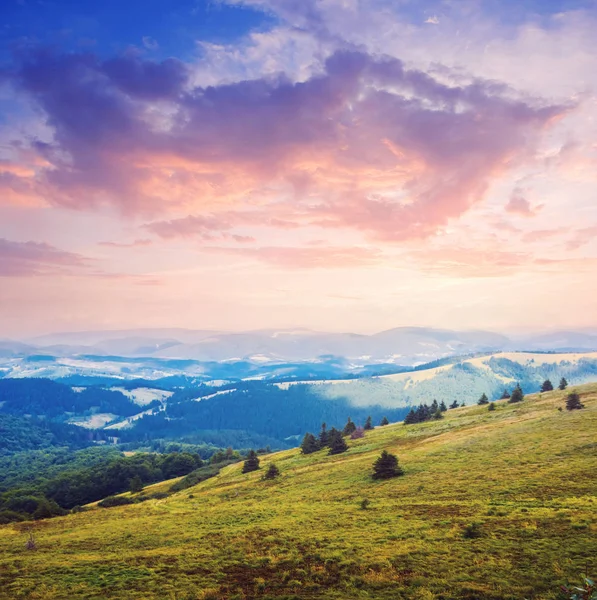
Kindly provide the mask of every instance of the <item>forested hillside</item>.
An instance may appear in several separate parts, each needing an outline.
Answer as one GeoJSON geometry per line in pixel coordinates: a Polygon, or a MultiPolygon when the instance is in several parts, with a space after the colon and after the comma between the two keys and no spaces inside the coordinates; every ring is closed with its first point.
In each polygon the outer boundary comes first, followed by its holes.
{"type": "MultiPolygon", "coordinates": [[[[30,599],[42,592],[46,600],[69,598],[107,598],[119,600],[178,598],[221,599],[405,599],[482,600],[560,599],[560,585],[578,583],[597,553],[596,478],[597,385],[589,385],[448,410],[439,418],[409,425],[396,423],[339,437],[345,445],[336,454],[335,442],[306,454],[297,449],[247,459],[244,464],[232,464],[210,478],[166,497],[131,504],[128,496],[111,508],[99,506],[52,519],[8,524],[0,527],[0,598],[30,599]]],[[[151,468],[158,468],[148,458],[139,458],[151,468]]]]}

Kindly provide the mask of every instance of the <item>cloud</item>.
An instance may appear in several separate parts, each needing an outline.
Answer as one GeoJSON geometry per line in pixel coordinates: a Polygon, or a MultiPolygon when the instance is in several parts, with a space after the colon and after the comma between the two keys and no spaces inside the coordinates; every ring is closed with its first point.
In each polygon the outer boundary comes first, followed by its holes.
{"type": "Polygon", "coordinates": [[[522,194],[521,190],[515,189],[505,207],[506,212],[526,217],[531,217],[536,216],[543,206],[544,205],[539,205],[532,207],[530,203],[522,194]]]}
{"type": "Polygon", "coordinates": [[[156,50],[160,47],[158,43],[155,39],[150,36],[143,36],[142,38],[142,42],[144,47],[149,50],[156,50]]]}
{"type": "Polygon", "coordinates": [[[597,237],[597,226],[589,226],[591,227],[582,228],[576,231],[572,239],[567,242],[566,248],[571,251],[576,250],[594,241],[597,237]]]}
{"type": "Polygon", "coordinates": [[[0,277],[13,277],[39,275],[69,274],[76,270],[87,266],[87,260],[81,255],[64,251],[45,243],[27,242],[15,242],[0,238],[0,277]]]}
{"type": "Polygon", "coordinates": [[[141,247],[145,246],[149,246],[153,244],[152,240],[148,239],[137,239],[132,242],[128,243],[124,243],[109,241],[103,241],[98,243],[98,245],[107,247],[122,248],[141,247]]]}
{"type": "Polygon", "coordinates": [[[377,249],[358,247],[328,247],[270,247],[250,248],[208,247],[203,250],[215,253],[228,254],[261,261],[276,266],[307,269],[318,268],[328,269],[335,268],[348,268],[375,264],[380,261],[380,253],[377,249]]]}
{"type": "Polygon", "coordinates": [[[438,17],[435,15],[433,15],[425,20],[424,23],[429,24],[437,25],[440,22],[438,17]]]}
{"type": "Polygon", "coordinates": [[[342,49],[326,59],[321,72],[296,83],[283,75],[204,87],[192,87],[184,64],[171,59],[160,63],[129,56],[102,61],[90,54],[59,55],[44,50],[26,56],[13,74],[13,82],[39,105],[54,133],[54,140],[32,144],[35,151],[48,166],[18,180],[51,203],[84,210],[108,203],[132,214],[162,214],[174,209],[214,213],[193,225],[209,231],[209,219],[222,220],[216,213],[254,204],[263,212],[271,211],[282,224],[308,223],[327,228],[356,229],[372,239],[395,241],[429,236],[482,200],[492,179],[531,157],[539,134],[571,108],[530,98],[517,98],[514,92],[493,82],[477,80],[450,86],[427,72],[406,68],[398,59],[342,49]]]}

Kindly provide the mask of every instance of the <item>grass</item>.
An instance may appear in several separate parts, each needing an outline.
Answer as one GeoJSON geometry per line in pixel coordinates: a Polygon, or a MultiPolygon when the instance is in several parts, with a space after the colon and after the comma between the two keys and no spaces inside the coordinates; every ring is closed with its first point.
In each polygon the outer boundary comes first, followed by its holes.
{"type": "Polygon", "coordinates": [[[597,539],[597,384],[578,387],[585,410],[560,412],[566,394],[558,391],[528,397],[517,406],[498,401],[494,413],[478,406],[449,410],[444,420],[409,426],[391,425],[366,433],[365,438],[349,442],[349,452],[331,457],[323,451],[305,457],[293,449],[262,458],[260,471],[242,475],[242,463],[226,467],[218,476],[165,499],[109,509],[96,509],[51,520],[0,526],[0,598],[21,599],[242,600],[255,599],[476,599],[556,599],[560,584],[578,580],[587,569],[596,571],[597,539]],[[371,465],[383,448],[398,455],[405,476],[387,481],[371,480],[371,465]],[[275,461],[282,474],[276,481],[261,480],[269,461],[275,461]],[[38,550],[25,550],[29,527],[33,528],[38,550]],[[361,509],[363,499],[370,500],[366,510],[361,509]]]}

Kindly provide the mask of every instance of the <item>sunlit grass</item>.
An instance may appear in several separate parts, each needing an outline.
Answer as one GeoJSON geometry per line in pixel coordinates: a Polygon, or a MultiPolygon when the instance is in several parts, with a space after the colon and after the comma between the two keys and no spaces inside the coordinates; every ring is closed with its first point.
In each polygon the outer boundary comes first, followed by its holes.
{"type": "Polygon", "coordinates": [[[216,477],[168,498],[118,508],[93,510],[33,524],[38,550],[25,550],[27,524],[0,526],[0,597],[36,599],[247,599],[251,598],[424,599],[556,599],[559,584],[577,579],[597,554],[597,385],[579,386],[585,410],[560,412],[566,393],[554,392],[529,397],[518,406],[499,401],[495,412],[476,406],[448,411],[444,420],[409,426],[397,424],[375,429],[362,439],[351,441],[348,453],[330,457],[323,451],[306,456],[293,449],[263,458],[261,471],[242,475],[242,463],[228,466],[216,477]],[[372,481],[370,467],[383,448],[397,454],[406,475],[390,481],[372,481]],[[282,470],[275,482],[260,479],[271,460],[282,470]],[[465,527],[477,523],[480,537],[465,538],[465,527]],[[364,497],[371,501],[367,510],[360,507],[364,497]]]}

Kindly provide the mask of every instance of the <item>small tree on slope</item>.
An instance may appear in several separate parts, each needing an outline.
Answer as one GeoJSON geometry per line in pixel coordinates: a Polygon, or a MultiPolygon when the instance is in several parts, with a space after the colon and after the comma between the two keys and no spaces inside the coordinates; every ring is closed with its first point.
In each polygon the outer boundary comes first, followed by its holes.
{"type": "Polygon", "coordinates": [[[546,392],[553,391],[553,385],[549,379],[548,379],[543,382],[543,383],[540,390],[542,392],[546,392]]]}
{"type": "Polygon", "coordinates": [[[317,440],[314,435],[310,433],[306,433],[301,444],[301,450],[303,454],[310,454],[315,452],[319,450],[320,446],[317,440]]]}
{"type": "Polygon", "coordinates": [[[343,430],[343,435],[348,436],[352,434],[355,430],[356,429],[356,425],[352,421],[350,417],[349,416],[346,424],[343,430]]]}
{"type": "Polygon", "coordinates": [[[341,432],[333,428],[329,432],[329,454],[332,455],[339,454],[345,452],[348,448],[348,447],[341,432]]]}
{"type": "Polygon", "coordinates": [[[508,401],[510,403],[516,403],[521,402],[524,398],[524,394],[519,384],[517,384],[517,385],[513,391],[508,401]]]}
{"type": "Polygon", "coordinates": [[[373,429],[372,420],[371,416],[368,416],[365,423],[364,428],[364,430],[371,430],[373,429]]]}
{"type": "Polygon", "coordinates": [[[380,424],[382,426],[388,425],[389,424],[389,420],[384,416],[381,421],[380,424]]]}
{"type": "Polygon", "coordinates": [[[267,480],[275,479],[275,478],[279,476],[280,472],[278,468],[274,463],[270,463],[267,470],[266,471],[263,478],[267,480]]]}
{"type": "Polygon", "coordinates": [[[484,405],[489,404],[489,401],[487,396],[484,392],[478,401],[478,405],[484,405]]]}
{"type": "Polygon", "coordinates": [[[568,384],[567,380],[563,377],[562,377],[559,384],[559,390],[563,391],[564,390],[567,388],[568,384]]]}
{"type": "Polygon", "coordinates": [[[373,465],[373,473],[372,477],[375,479],[388,479],[394,477],[403,475],[405,473],[398,464],[398,459],[395,455],[391,454],[384,450],[379,458],[377,458],[373,465]]]}
{"type": "Polygon", "coordinates": [[[259,458],[254,450],[250,450],[245,461],[243,466],[242,473],[248,473],[259,469],[259,458]]]}
{"type": "Polygon", "coordinates": [[[566,402],[566,409],[569,411],[576,410],[584,408],[584,405],[581,403],[579,394],[575,392],[571,392],[567,397],[566,402]]]}

